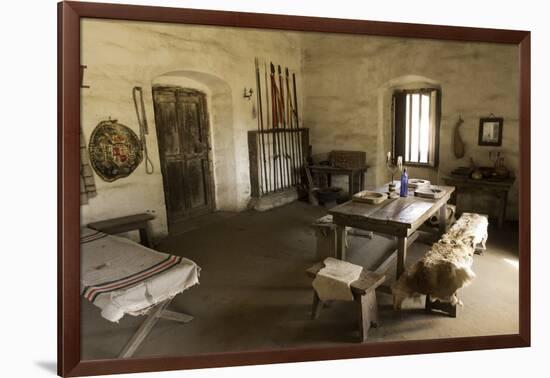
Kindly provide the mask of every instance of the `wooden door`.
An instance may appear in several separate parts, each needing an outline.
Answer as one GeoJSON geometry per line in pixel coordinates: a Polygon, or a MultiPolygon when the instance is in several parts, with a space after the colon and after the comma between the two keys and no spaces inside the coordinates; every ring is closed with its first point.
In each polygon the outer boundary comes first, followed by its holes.
{"type": "Polygon", "coordinates": [[[205,94],[198,91],[176,87],[154,86],[153,92],[156,126],[163,179],[166,204],[169,224],[186,218],[211,212],[214,208],[213,181],[209,156],[210,146],[207,107],[205,94]]]}

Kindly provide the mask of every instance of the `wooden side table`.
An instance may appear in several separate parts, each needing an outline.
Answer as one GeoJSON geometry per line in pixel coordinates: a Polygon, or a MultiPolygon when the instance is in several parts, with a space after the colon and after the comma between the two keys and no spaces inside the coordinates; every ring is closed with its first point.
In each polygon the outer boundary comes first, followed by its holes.
{"type": "Polygon", "coordinates": [[[141,213],[133,215],[116,218],[90,223],[87,226],[92,229],[109,234],[116,234],[135,230],[139,230],[141,244],[152,249],[153,246],[149,228],[149,222],[156,217],[154,215],[147,213],[141,213]]]}
{"type": "Polygon", "coordinates": [[[359,168],[344,168],[336,167],[328,165],[309,165],[309,170],[313,173],[325,174],[327,177],[327,183],[330,188],[332,181],[332,175],[348,175],[348,190],[350,198],[356,193],[355,189],[355,179],[358,178],[359,182],[359,191],[364,190],[364,178],[368,167],[366,166],[359,168]]]}
{"type": "Polygon", "coordinates": [[[498,227],[501,228],[505,219],[508,196],[508,193],[515,180],[514,177],[499,181],[487,179],[481,179],[477,180],[466,177],[451,176],[449,177],[444,177],[443,179],[446,185],[451,185],[456,187],[455,193],[451,198],[451,203],[456,205],[459,193],[466,191],[483,191],[495,195],[498,199],[499,203],[496,216],[498,220],[498,227]]]}

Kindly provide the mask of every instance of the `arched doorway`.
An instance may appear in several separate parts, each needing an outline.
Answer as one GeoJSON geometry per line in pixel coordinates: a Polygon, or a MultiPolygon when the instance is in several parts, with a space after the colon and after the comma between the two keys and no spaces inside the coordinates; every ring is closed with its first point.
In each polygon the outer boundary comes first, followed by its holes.
{"type": "Polygon", "coordinates": [[[193,216],[201,215],[211,212],[215,209],[214,184],[212,168],[209,152],[211,148],[209,120],[206,94],[198,90],[176,86],[154,85],[153,90],[156,129],[164,188],[166,208],[169,225],[193,216]]]}
{"type": "MultiPolygon", "coordinates": [[[[218,210],[233,210],[237,197],[235,182],[236,162],[234,148],[233,111],[231,90],[229,85],[219,77],[208,73],[193,71],[168,71],[152,80],[155,108],[156,125],[162,166],[165,153],[162,150],[163,137],[167,138],[165,145],[173,149],[177,140],[180,145],[177,156],[181,162],[171,172],[162,172],[165,189],[165,200],[169,223],[179,219],[184,219],[207,212],[218,210]],[[164,132],[157,117],[161,107],[166,107],[164,116],[170,120],[183,117],[183,129],[181,135],[188,136],[180,142],[180,132],[176,134],[176,138],[163,136],[164,132]],[[172,190],[170,177],[180,172],[180,178],[175,180],[172,190]],[[169,103],[160,107],[156,101],[163,99],[169,103]],[[179,214],[173,217],[170,213],[173,205],[179,214]],[[186,118],[193,125],[190,129],[185,126],[186,118]],[[187,158],[195,159],[193,163],[185,162],[187,158]],[[178,193],[175,197],[170,195],[171,190],[178,193]],[[185,171],[186,163],[189,168],[185,171]]],[[[176,126],[178,121],[172,121],[176,126]]]]}

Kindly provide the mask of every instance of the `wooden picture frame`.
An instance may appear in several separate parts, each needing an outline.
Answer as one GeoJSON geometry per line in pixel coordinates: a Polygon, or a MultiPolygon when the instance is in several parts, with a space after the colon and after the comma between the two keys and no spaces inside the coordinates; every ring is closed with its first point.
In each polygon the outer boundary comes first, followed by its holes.
{"type": "Polygon", "coordinates": [[[478,145],[483,146],[502,146],[503,124],[503,117],[487,117],[485,118],[480,118],[479,129],[478,145]]]}
{"type": "Polygon", "coordinates": [[[519,347],[529,347],[531,338],[530,315],[530,91],[531,79],[530,56],[530,31],[491,29],[308,17],[142,6],[77,2],[60,2],[58,6],[58,375],[63,376],[76,376],[169,370],[351,358],[519,347]],[[410,38],[425,38],[449,41],[489,42],[515,45],[519,47],[519,73],[520,83],[519,124],[520,162],[518,175],[519,185],[519,329],[518,333],[492,336],[451,338],[397,342],[381,342],[338,347],[313,347],[204,354],[192,356],[95,360],[82,360],[80,354],[80,253],[79,228],[80,224],[79,169],[79,138],[81,73],[80,56],[80,18],[100,18],[125,20],[297,31],[339,33],[410,38]]]}

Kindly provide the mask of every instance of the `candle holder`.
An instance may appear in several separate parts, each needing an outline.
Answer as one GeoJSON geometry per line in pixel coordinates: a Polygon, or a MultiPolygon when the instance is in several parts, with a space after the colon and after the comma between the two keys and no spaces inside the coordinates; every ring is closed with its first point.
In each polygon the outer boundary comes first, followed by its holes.
{"type": "Polygon", "coordinates": [[[399,193],[396,192],[396,185],[394,179],[395,174],[402,169],[402,158],[400,155],[395,162],[391,157],[391,153],[389,151],[387,155],[386,165],[387,169],[391,172],[391,181],[388,185],[388,198],[399,198],[399,193]]]}

